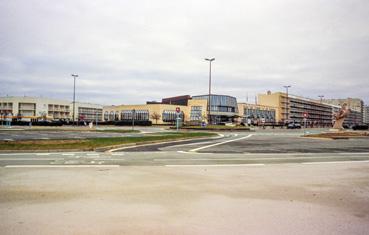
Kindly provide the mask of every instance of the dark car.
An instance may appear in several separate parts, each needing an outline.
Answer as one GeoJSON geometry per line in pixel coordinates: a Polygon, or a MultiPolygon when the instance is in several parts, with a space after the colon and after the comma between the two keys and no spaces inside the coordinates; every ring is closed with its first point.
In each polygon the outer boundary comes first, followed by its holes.
{"type": "Polygon", "coordinates": [[[351,128],[354,130],[368,130],[369,128],[369,126],[367,125],[355,125],[351,128]]]}
{"type": "Polygon", "coordinates": [[[301,129],[301,125],[298,123],[290,123],[287,125],[287,129],[301,129]]]}

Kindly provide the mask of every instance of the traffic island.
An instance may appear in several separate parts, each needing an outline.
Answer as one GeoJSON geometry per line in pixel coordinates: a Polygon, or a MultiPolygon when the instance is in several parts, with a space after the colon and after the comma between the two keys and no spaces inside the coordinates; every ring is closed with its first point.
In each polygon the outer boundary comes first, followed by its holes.
{"type": "MultiPolygon", "coordinates": [[[[252,131],[251,128],[243,126],[235,126],[217,125],[209,125],[207,126],[183,126],[179,128],[182,130],[191,130],[208,131],[252,131]]],[[[171,129],[175,129],[177,127],[171,127],[171,129]]]]}
{"type": "Polygon", "coordinates": [[[341,139],[360,138],[369,138],[369,132],[355,131],[334,131],[336,132],[330,131],[332,132],[325,132],[317,134],[309,134],[302,136],[304,137],[311,138],[315,138],[334,139],[341,139]]]}
{"type": "Polygon", "coordinates": [[[215,133],[195,132],[179,132],[177,133],[164,133],[152,135],[125,137],[110,137],[102,138],[80,139],[76,139],[44,140],[29,140],[7,141],[0,141],[0,152],[37,152],[42,151],[40,152],[77,151],[93,151],[99,149],[108,149],[116,147],[120,147],[123,145],[131,145],[147,143],[187,139],[192,139],[217,136],[215,133]]]}

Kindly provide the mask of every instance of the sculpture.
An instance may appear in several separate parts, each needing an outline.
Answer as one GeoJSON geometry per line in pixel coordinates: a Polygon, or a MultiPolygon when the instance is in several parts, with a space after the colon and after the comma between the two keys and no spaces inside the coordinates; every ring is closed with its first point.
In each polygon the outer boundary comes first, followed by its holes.
{"type": "Polygon", "coordinates": [[[343,130],[343,123],[345,119],[350,113],[350,109],[349,109],[347,104],[345,103],[344,103],[341,108],[340,111],[335,114],[334,113],[335,122],[333,126],[333,129],[336,130],[343,130]]]}

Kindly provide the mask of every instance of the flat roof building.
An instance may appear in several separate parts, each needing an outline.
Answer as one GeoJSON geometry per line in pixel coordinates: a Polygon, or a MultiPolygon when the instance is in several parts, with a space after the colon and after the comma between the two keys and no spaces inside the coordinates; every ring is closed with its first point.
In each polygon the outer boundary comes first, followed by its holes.
{"type": "MultiPolygon", "coordinates": [[[[132,120],[133,113],[135,120],[152,121],[152,123],[163,124],[170,124],[176,121],[176,108],[178,107],[180,110],[182,121],[187,122],[207,122],[209,113],[208,108],[208,95],[201,96],[181,96],[168,98],[164,98],[162,103],[147,102],[147,104],[133,105],[104,106],[103,117],[104,121],[132,120]]],[[[227,122],[233,121],[239,116],[237,102],[235,97],[220,95],[211,95],[211,117],[212,123],[227,122]]]]}
{"type": "Polygon", "coordinates": [[[364,106],[364,111],[363,118],[364,120],[362,121],[366,124],[369,124],[369,106],[364,106]]]}
{"type": "MultiPolygon", "coordinates": [[[[0,97],[0,115],[10,115],[14,117],[18,117],[20,120],[29,121],[35,119],[62,120],[71,120],[73,116],[73,102],[62,100],[54,99],[43,97],[14,96],[13,96],[8,96],[4,97],[0,97]]],[[[75,105],[76,112],[75,119],[77,119],[89,121],[96,120],[96,115],[101,122],[102,118],[102,105],[79,102],[76,102],[75,105]]]]}

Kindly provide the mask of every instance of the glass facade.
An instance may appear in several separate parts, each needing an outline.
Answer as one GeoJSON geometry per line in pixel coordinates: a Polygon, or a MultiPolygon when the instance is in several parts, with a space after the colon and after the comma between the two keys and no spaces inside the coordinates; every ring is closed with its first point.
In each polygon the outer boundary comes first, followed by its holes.
{"type": "Polygon", "coordinates": [[[276,114],[275,110],[270,110],[255,108],[245,108],[244,111],[244,115],[243,122],[247,123],[247,119],[249,119],[254,122],[261,122],[264,118],[265,122],[275,122],[276,114]]]}
{"type": "MultiPolygon", "coordinates": [[[[211,95],[210,98],[211,102],[210,107],[211,105],[211,112],[233,113],[238,113],[237,99],[234,97],[222,95],[211,95]]],[[[194,96],[191,98],[195,100],[197,99],[206,100],[210,99],[208,95],[204,95],[200,96],[194,96]]]]}
{"type": "MultiPolygon", "coordinates": [[[[214,124],[225,122],[234,122],[234,117],[235,119],[238,115],[238,109],[237,100],[235,97],[223,95],[211,95],[210,98],[210,121],[213,125],[214,124]]],[[[199,96],[193,96],[192,99],[195,100],[209,100],[209,95],[203,95],[199,96]]],[[[207,111],[209,112],[209,106],[206,107],[207,111]]]]}
{"type": "MultiPolygon", "coordinates": [[[[162,114],[162,118],[163,122],[175,122],[177,117],[177,112],[172,110],[164,110],[162,114]]],[[[181,112],[180,111],[179,116],[183,121],[184,114],[185,113],[181,112]]]]}
{"type": "MultiPolygon", "coordinates": [[[[137,120],[148,121],[149,119],[149,111],[147,110],[135,110],[134,113],[134,119],[137,120]]],[[[133,110],[125,110],[121,112],[121,120],[132,120],[133,112],[133,110]]]]}

